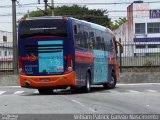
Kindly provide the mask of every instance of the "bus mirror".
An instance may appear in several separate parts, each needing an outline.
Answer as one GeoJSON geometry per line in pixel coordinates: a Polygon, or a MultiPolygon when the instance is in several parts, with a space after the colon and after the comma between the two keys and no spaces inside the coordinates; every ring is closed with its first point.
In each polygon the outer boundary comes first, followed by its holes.
{"type": "Polygon", "coordinates": [[[118,41],[115,42],[119,45],[120,54],[121,53],[123,53],[123,48],[122,44],[118,41]]]}

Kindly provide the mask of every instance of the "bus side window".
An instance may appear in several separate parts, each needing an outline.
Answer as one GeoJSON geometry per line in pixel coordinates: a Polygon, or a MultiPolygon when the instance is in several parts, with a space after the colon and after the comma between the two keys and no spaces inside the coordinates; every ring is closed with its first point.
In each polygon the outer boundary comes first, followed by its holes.
{"type": "Polygon", "coordinates": [[[88,32],[85,30],[84,29],[83,36],[83,48],[88,48],[88,43],[87,45],[88,39],[88,32]]]}
{"type": "Polygon", "coordinates": [[[89,50],[93,50],[94,44],[94,30],[90,28],[89,31],[88,39],[87,40],[88,48],[89,50]]]}
{"type": "Polygon", "coordinates": [[[105,50],[105,46],[104,39],[102,36],[101,45],[101,49],[104,50],[105,50]]]}
{"type": "Polygon", "coordinates": [[[107,50],[108,52],[109,48],[109,37],[107,32],[104,32],[103,35],[104,38],[105,50],[107,50]]]}
{"type": "Polygon", "coordinates": [[[74,29],[74,35],[75,43],[77,47],[81,47],[82,41],[82,35],[83,37],[82,32],[83,31],[79,28],[82,26],[78,25],[74,25],[73,31],[74,29]],[[76,31],[76,35],[75,33],[76,31]],[[78,31],[78,29],[79,29],[79,30],[78,31]]]}
{"type": "Polygon", "coordinates": [[[98,50],[102,50],[101,41],[101,31],[97,31],[96,34],[96,49],[98,50]]]}
{"type": "Polygon", "coordinates": [[[108,51],[113,52],[114,52],[113,40],[111,36],[110,43],[110,50],[108,51]]]}
{"type": "Polygon", "coordinates": [[[72,26],[74,27],[74,34],[78,34],[77,25],[72,26]]]}
{"type": "Polygon", "coordinates": [[[99,36],[97,37],[96,38],[96,44],[97,48],[96,46],[97,50],[101,50],[102,49],[101,44],[101,37],[99,36]]]}

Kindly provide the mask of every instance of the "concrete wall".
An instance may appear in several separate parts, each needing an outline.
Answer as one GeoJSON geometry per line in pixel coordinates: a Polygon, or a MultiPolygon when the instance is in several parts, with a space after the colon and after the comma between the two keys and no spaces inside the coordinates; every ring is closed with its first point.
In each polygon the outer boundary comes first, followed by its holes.
{"type": "MultiPolygon", "coordinates": [[[[120,79],[119,83],[128,83],[126,84],[131,83],[160,83],[160,72],[154,73],[147,72],[145,73],[138,73],[128,72],[124,72],[126,73],[121,73],[120,75],[120,79]]],[[[21,85],[19,83],[19,79],[17,75],[1,75],[0,78],[0,86],[17,86],[21,85]]]]}
{"type": "Polygon", "coordinates": [[[19,86],[20,84],[19,85],[19,80],[18,75],[0,75],[0,86],[19,86]]]}
{"type": "Polygon", "coordinates": [[[124,72],[126,73],[121,73],[120,78],[120,83],[160,83],[160,72],[154,73],[150,72],[142,73],[136,73],[138,72],[134,73],[130,72],[124,72]]]}

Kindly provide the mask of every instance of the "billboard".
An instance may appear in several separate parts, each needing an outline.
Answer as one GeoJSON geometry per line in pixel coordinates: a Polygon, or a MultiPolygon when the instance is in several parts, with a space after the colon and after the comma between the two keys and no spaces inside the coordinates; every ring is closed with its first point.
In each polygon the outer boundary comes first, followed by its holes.
{"type": "Polygon", "coordinates": [[[150,15],[150,19],[156,18],[160,18],[160,9],[153,9],[155,10],[150,10],[150,14],[149,17],[150,15]]]}

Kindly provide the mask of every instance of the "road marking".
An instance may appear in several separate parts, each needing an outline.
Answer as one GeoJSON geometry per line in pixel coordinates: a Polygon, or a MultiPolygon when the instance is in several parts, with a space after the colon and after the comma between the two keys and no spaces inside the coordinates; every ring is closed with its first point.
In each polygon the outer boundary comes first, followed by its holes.
{"type": "Polygon", "coordinates": [[[124,85],[128,86],[132,85],[130,86],[135,85],[160,85],[160,83],[138,83],[132,84],[134,83],[127,83],[129,84],[125,83],[127,84],[123,83],[125,84],[120,83],[116,85],[119,86],[123,85],[122,86],[124,85]]]}
{"type": "Polygon", "coordinates": [[[114,90],[110,90],[108,91],[114,94],[119,94],[121,92],[114,90]]]}
{"type": "Polygon", "coordinates": [[[15,92],[13,93],[15,94],[21,94],[25,91],[17,91],[15,92]]]}
{"type": "Polygon", "coordinates": [[[95,110],[91,108],[86,106],[82,103],[76,100],[72,99],[72,102],[79,104],[81,106],[86,108],[92,112],[97,112],[95,110]]]}
{"type": "Polygon", "coordinates": [[[1,95],[7,91],[0,91],[0,95],[1,95]]]}
{"type": "Polygon", "coordinates": [[[0,86],[0,88],[21,88],[21,86],[0,86]]]}
{"type": "Polygon", "coordinates": [[[85,107],[85,105],[78,101],[73,99],[72,101],[82,106],[83,107],[85,107]]]}
{"type": "Polygon", "coordinates": [[[155,90],[146,90],[146,92],[157,93],[159,91],[155,90]]]}
{"type": "Polygon", "coordinates": [[[139,91],[131,90],[127,90],[128,92],[133,93],[141,93],[139,91]]]}

